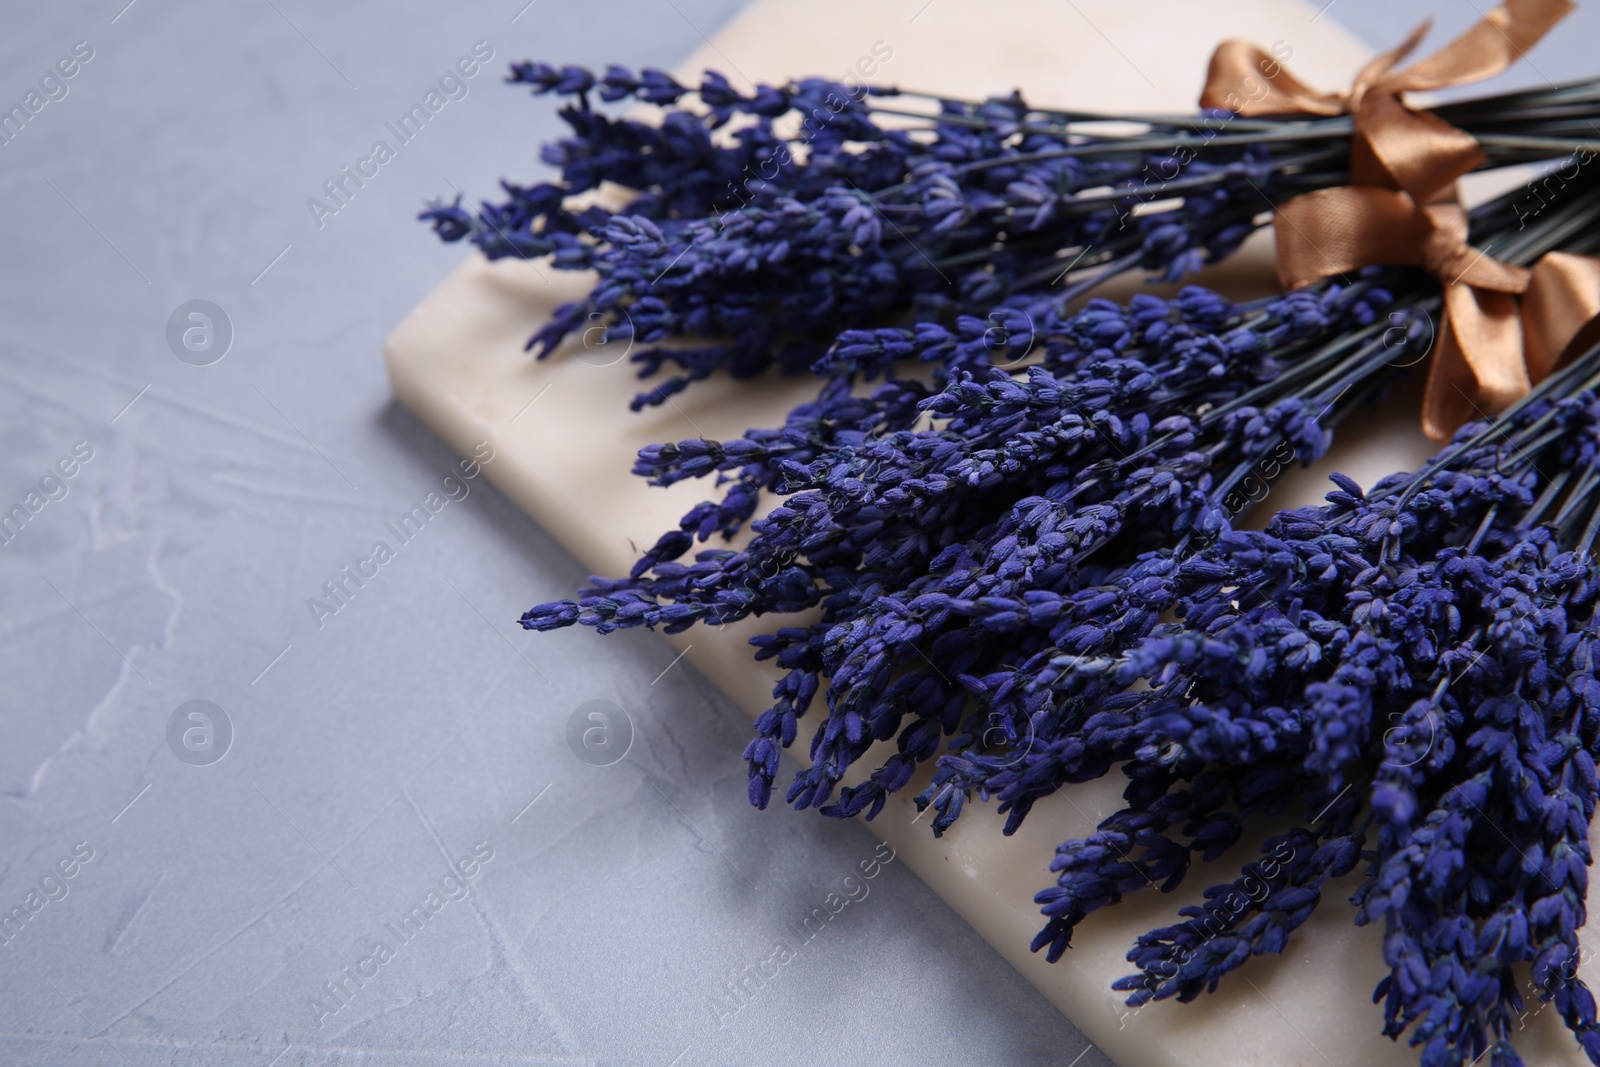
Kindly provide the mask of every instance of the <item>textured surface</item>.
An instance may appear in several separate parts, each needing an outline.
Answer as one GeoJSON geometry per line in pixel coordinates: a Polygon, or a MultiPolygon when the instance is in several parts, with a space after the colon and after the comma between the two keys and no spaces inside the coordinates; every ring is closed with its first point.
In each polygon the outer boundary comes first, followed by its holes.
{"type": "MultiPolygon", "coordinates": [[[[742,807],[744,715],[668,647],[648,637],[530,639],[512,621],[526,605],[569,592],[584,573],[569,553],[482,479],[446,484],[457,457],[391,401],[378,342],[460,259],[409,220],[423,198],[536,171],[535,143],[557,131],[550,109],[479,75],[320,227],[306,206],[479,40],[508,58],[675,65],[741,5],[735,0],[342,3],[117,1],[107,4],[10,5],[0,39],[0,103],[9,109],[79,40],[94,54],[0,153],[6,219],[0,264],[0,510],[21,503],[79,440],[93,451],[0,549],[0,916],[22,906],[0,948],[0,1062],[26,1064],[362,1064],[1105,1063],[1075,1028],[898,860],[862,883],[878,843],[863,827],[742,807]],[[593,699],[627,708],[637,729],[626,759],[609,768],[584,765],[566,743],[569,719],[593,699]],[[166,333],[174,309],[197,298],[217,303],[233,326],[226,356],[203,367],[222,345],[177,359],[166,333]],[[226,757],[188,748],[167,738],[173,713],[191,699],[215,702],[233,725],[226,757]],[[306,604],[382,540],[395,554],[321,626],[306,604]],[[854,874],[867,891],[811,939],[793,929],[854,874]],[[435,491],[444,504],[406,544],[387,530],[435,491]],[[438,908],[406,941],[386,931],[433,891],[438,908]],[[445,880],[481,841],[494,855],[460,883],[445,880]],[[779,940],[796,954],[757,984],[779,940]]],[[[1577,27],[1537,56],[1551,78],[1588,66],[1577,27]]],[[[1096,36],[1067,6],[1025,45],[1045,53],[1064,35],[1096,36]]],[[[1154,25],[1103,26],[1135,60],[1154,25]]],[[[954,0],[939,0],[915,24],[937,27],[954,0]]],[[[924,4],[883,5],[906,26],[924,4]]],[[[946,73],[964,76],[957,36],[946,73]]]]}
{"type": "Polygon", "coordinates": [[[112,25],[116,5],[12,5],[0,50],[0,98],[12,103],[79,39],[95,54],[0,155],[7,235],[0,257],[0,496],[8,510],[80,439],[94,455],[1,551],[0,911],[20,906],[62,858],[75,873],[45,885],[41,905],[0,949],[0,1063],[110,1065],[760,1064],[799,1061],[857,1063],[1070,1063],[1087,1041],[899,861],[860,882],[878,842],[861,827],[745,808],[739,711],[655,640],[540,644],[514,626],[522,607],[575,586],[580,566],[479,477],[405,545],[385,529],[442,485],[456,458],[392,402],[378,349],[382,336],[460,257],[411,220],[424,198],[535,167],[534,143],[557,132],[550,107],[495,83],[504,61],[529,55],[671,66],[738,6],[717,0],[631,5],[550,1],[485,4],[135,3],[112,25]],[[305,204],[480,39],[496,58],[320,230],[305,204]],[[570,713],[592,699],[623,705],[638,728],[627,760],[609,768],[584,765],[565,744],[570,713]],[[232,349],[213,366],[187,366],[167,346],[168,314],[191,298],[215,301],[233,321],[232,349]],[[180,763],[166,741],[169,716],[192,698],[219,704],[234,725],[230,752],[209,767],[180,763]],[[306,602],[381,539],[396,555],[320,629],[306,602]],[[495,851],[406,944],[387,931],[482,841],[495,851]],[[867,891],[809,941],[791,930],[854,875],[867,891]],[[325,987],[348,967],[378,973],[339,1005],[325,987]],[[777,940],[796,954],[757,989],[777,940]],[[736,1002],[725,987],[751,975],[752,996],[736,1002]],[[388,941],[393,959],[370,962],[374,937],[388,941]],[[891,1036],[884,1019],[917,1021],[891,1036]],[[73,867],[80,840],[94,857],[73,867]]]}
{"type": "MultiPolygon", "coordinates": [[[[1383,1039],[1369,993],[1382,973],[1380,930],[1354,928],[1344,902],[1358,878],[1331,887],[1319,912],[1283,958],[1261,960],[1196,1005],[1159,1004],[1128,1013],[1108,985],[1129,970],[1123,955],[1138,933],[1166,922],[1180,904],[1198,903],[1202,887],[1232,875],[1260,843],[1248,840],[1169,898],[1143,893],[1081,925],[1068,955],[1055,966],[1026,950],[1040,922],[1033,895],[1050,881],[1044,869],[1056,841],[1085,834],[1118,805],[1116,777],[1061,792],[1036,807],[1019,835],[1003,839],[992,812],[974,808],[940,841],[917,824],[915,781],[871,825],[931,887],[1119,1063],[1160,1065],[1395,1064],[1415,1062],[1415,1053],[1383,1039]]],[[[706,492],[698,483],[657,490],[623,474],[640,445],[692,435],[725,440],[750,425],[778,425],[785,410],[815,388],[799,381],[709,382],[655,411],[619,415],[634,390],[624,346],[593,329],[546,363],[529,362],[521,343],[557,303],[580,293],[584,281],[525,264],[465,262],[398,327],[385,346],[398,398],[463,455],[487,439],[498,449],[487,476],[598,574],[625,574],[637,552],[706,492]]],[[[1139,39],[1140,14],[1116,2],[1039,0],[998,9],[932,8],[908,28],[884,12],[841,4],[752,4],[681,67],[688,74],[704,62],[762,80],[792,69],[843,70],[867,44],[897,42],[881,76],[904,84],[967,92],[1014,83],[1035,101],[1069,101],[1086,109],[1182,109],[1218,34],[1293,44],[1295,68],[1317,83],[1332,83],[1362,62],[1366,53],[1335,25],[1296,3],[1244,0],[1204,9],[1160,4],[1165,36],[1139,39]],[[1060,25],[1073,18],[1100,32],[1019,48],[1033,25],[1060,25]],[[942,57],[960,53],[964,64],[951,70],[942,57]],[[1139,41],[1123,56],[1110,42],[1139,41]]],[[[1399,394],[1382,413],[1346,424],[1335,456],[1274,486],[1270,507],[1318,501],[1334,465],[1365,483],[1418,462],[1431,450],[1416,427],[1416,397],[1399,394]]],[[[752,662],[743,638],[775,624],[757,620],[716,631],[694,630],[672,640],[690,662],[751,715],[766,707],[777,672],[752,662]]],[[[1266,234],[1204,280],[1238,296],[1272,284],[1270,241],[1266,234]]],[[[1520,1045],[1533,1062],[1556,1063],[1582,1059],[1551,1013],[1530,1020],[1520,1045]]],[[[1523,175],[1472,180],[1469,196],[1527,179],[1523,175]]],[[[593,637],[569,632],[542,639],[585,642],[593,637]]]]}

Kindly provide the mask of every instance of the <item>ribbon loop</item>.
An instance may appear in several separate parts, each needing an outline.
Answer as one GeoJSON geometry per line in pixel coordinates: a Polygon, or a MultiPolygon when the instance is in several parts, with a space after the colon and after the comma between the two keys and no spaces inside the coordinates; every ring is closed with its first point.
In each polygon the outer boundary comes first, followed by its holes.
{"type": "Polygon", "coordinates": [[[1301,114],[1331,117],[1348,111],[1346,94],[1318,93],[1290,73],[1276,58],[1252,43],[1236,39],[1222,41],[1213,54],[1200,101],[1201,108],[1233,111],[1242,116],[1301,114]]]}
{"type": "Polygon", "coordinates": [[[1435,441],[1447,441],[1461,425],[1504,409],[1532,388],[1523,357],[1523,339],[1516,300],[1512,294],[1457,285],[1445,288],[1445,314],[1438,327],[1432,364],[1424,388],[1422,428],[1435,441]]]}
{"type": "Polygon", "coordinates": [[[1600,340],[1600,259],[1560,252],[1551,252],[1542,257],[1533,269],[1530,284],[1522,303],[1523,329],[1526,340],[1528,373],[1533,382],[1541,381],[1566,357],[1586,349],[1600,340]]]}

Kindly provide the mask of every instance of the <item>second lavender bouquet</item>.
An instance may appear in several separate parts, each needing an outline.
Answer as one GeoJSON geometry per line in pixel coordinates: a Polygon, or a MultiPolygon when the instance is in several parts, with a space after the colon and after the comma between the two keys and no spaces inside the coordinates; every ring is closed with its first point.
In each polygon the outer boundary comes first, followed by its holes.
{"type": "MultiPolygon", "coordinates": [[[[786,671],[748,749],[751,802],[767,805],[783,751],[818,698],[826,706],[786,800],[834,816],[873,815],[929,761],[936,771],[918,798],[941,833],[973,798],[997,801],[1013,832],[1039,798],[1122,767],[1128,805],[1087,841],[1063,843],[1054,862],[1060,884],[1039,897],[1049,921],[1034,945],[1058,959],[1080,919],[1144,886],[1178,887],[1194,862],[1214,859],[1240,840],[1250,819],[1301,804],[1325,809],[1304,832],[1269,841],[1276,896],[1237,914],[1226,939],[1179,922],[1135,945],[1131,999],[1198,995],[1253,954],[1279,952],[1315,903],[1322,880],[1351,869],[1362,852],[1366,797],[1339,789],[1372,770],[1349,759],[1377,742],[1402,747],[1407,732],[1358,732],[1375,711],[1333,683],[1309,690],[1297,709],[1246,722],[1232,714],[1263,671],[1315,670],[1339,643],[1297,598],[1270,600],[1284,620],[1215,633],[1218,608],[1200,605],[1197,581],[1225,606],[1239,599],[1234,587],[1274,589],[1236,570],[1260,556],[1237,553],[1233,522],[1282,468],[1323,455],[1340,420],[1384,388],[1430,344],[1438,288],[1420,272],[1370,267],[1362,276],[1239,306],[1201,289],[1070,311],[1046,299],[1005,305],[1043,325],[1026,366],[994,367],[994,346],[975,331],[930,324],[843,333],[819,367],[836,376],[783,426],[725,442],[687,441],[644,449],[635,470],[661,484],[716,474],[728,487],[662,536],[626,579],[596,579],[580,600],[539,605],[522,618],[530,630],[585,624],[604,632],[646,625],[669,630],[821,608],[819,621],[773,628],[752,643],[786,671]],[[755,536],[743,550],[707,549],[680,563],[696,542],[750,523],[755,536]],[[857,785],[843,779],[882,740],[895,746],[857,785]],[[932,373],[900,377],[895,365],[914,357],[932,373]],[[888,378],[867,396],[853,386],[871,374],[888,378]],[[754,519],[762,492],[778,494],[779,505],[754,519]],[[1310,741],[1318,716],[1330,723],[1322,741],[1310,741]],[[1175,629],[1160,622],[1174,608],[1186,613],[1175,629]]],[[[1567,189],[1558,208],[1525,227],[1511,196],[1474,213],[1475,236],[1517,263],[1557,248],[1583,252],[1597,245],[1600,192],[1592,183],[1567,189]]],[[[1388,1032],[1412,1031],[1449,1052],[1426,1063],[1505,1041],[1511,994],[1442,1037],[1399,964],[1388,1032]]],[[[1513,440],[1517,448],[1584,448],[1581,429],[1544,422],[1513,440]]],[[[1592,1042],[1595,1022],[1572,986],[1561,1002],[1576,1033],[1592,1042]]],[[[1433,494],[1405,501],[1419,515],[1451,506],[1433,494]]],[[[1338,551],[1322,550],[1326,574],[1345,574],[1338,551]]],[[[1551,462],[1578,467],[1583,456],[1559,452],[1551,462]]]]}

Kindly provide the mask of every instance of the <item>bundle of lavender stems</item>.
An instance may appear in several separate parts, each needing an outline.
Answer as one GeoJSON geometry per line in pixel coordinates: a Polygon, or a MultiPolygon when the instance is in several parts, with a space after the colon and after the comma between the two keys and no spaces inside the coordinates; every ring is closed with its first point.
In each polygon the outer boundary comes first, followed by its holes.
{"type": "MultiPolygon", "coordinates": [[[[565,306],[528,343],[542,355],[602,321],[617,342],[634,341],[641,379],[672,370],[634,400],[635,408],[655,404],[715,372],[745,378],[768,371],[805,374],[844,328],[876,325],[897,314],[931,321],[989,314],[1015,296],[1051,287],[1069,300],[1124,272],[1137,269],[1170,283],[1228,255],[1284,201],[1302,193],[1348,183],[1351,118],[1246,118],[1218,109],[1187,116],[1115,116],[1035,108],[1016,95],[978,102],[812,78],[742,94],[712,71],[693,89],[662,73],[517,63],[508,82],[570,98],[560,113],[573,135],[544,147],[543,159],[560,170],[556,180],[526,185],[502,182],[506,199],[470,210],[456,200],[434,204],[422,215],[445,241],[468,239],[489,257],[545,257],[556,268],[596,271],[600,279],[584,299],[565,306]],[[653,117],[606,115],[593,99],[657,108],[653,117]],[[597,201],[602,187],[630,196],[616,212],[597,201]]],[[[1441,105],[1433,113],[1478,138],[1489,167],[1572,157],[1583,163],[1600,133],[1600,80],[1441,105]]],[[[1544,197],[1532,191],[1522,210],[1537,213],[1544,197]]]]}
{"type": "MultiPolygon", "coordinates": [[[[545,356],[595,313],[652,347],[634,356],[656,383],[634,405],[658,403],[709,374],[810,373],[818,389],[779,425],[729,440],[664,443],[641,450],[634,471],[657,486],[710,477],[719,489],[644,553],[630,574],[525,613],[525,628],[683,629],[776,615],[753,653],[783,670],[747,751],[750,802],[765,808],[804,716],[818,720],[785,801],[832,816],[878,815],[892,793],[910,788],[940,834],[974,801],[995,803],[1012,834],[1042,797],[1118,770],[1126,807],[1041,861],[1056,877],[1037,897],[1046,923],[1032,946],[1059,960],[1079,921],[1137,889],[1176,890],[1190,872],[1277,825],[1254,860],[1130,949],[1129,1004],[1198,997],[1255,955],[1282,953],[1332,878],[1363,872],[1354,919],[1384,927],[1383,1032],[1417,1045],[1422,1064],[1521,1064],[1511,1040],[1529,1011],[1550,1003],[1597,1064],[1600,1020],[1578,970],[1600,719],[1593,542],[1600,531],[1600,351],[1579,354],[1501,417],[1468,425],[1422,469],[1363,488],[1337,474],[1325,505],[1279,512],[1258,532],[1238,525],[1283,470],[1323,457],[1343,420],[1385,394],[1432,346],[1441,303],[1439,284],[1418,269],[1379,266],[1242,304],[1205,289],[1081,303],[1091,288],[1129,269],[1172,281],[1228,254],[1287,197],[1348,182],[1350,119],[1137,116],[1133,133],[1101,116],[1037,109],[1016,97],[972,103],[809,80],[741,95],[711,73],[693,94],[665,75],[517,64],[510,81],[574,97],[562,113],[576,134],[546,151],[562,175],[474,211],[439,203],[423,214],[445,239],[598,273],[597,284],[529,342],[545,356]],[[664,107],[658,122],[601,116],[589,94],[664,107]],[[584,197],[606,182],[638,193],[620,212],[584,197]],[[739,535],[744,547],[695,547],[739,535]]],[[[1470,212],[1471,241],[1509,264],[1600,249],[1600,182],[1578,165],[1594,152],[1600,81],[1441,105],[1435,113],[1479,139],[1490,166],[1545,161],[1566,169],[1470,212]]]]}

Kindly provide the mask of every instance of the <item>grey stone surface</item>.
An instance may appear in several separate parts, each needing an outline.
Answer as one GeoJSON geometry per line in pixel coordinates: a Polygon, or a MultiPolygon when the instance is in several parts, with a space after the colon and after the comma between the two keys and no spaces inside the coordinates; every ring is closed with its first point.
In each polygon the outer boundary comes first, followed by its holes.
{"type": "MultiPolygon", "coordinates": [[[[1336,19],[1376,50],[1393,49],[1421,20],[1432,19],[1432,30],[1410,60],[1420,58],[1469,28],[1496,5],[1487,0],[1308,0],[1319,12],[1317,16],[1336,19]]],[[[1471,95],[1489,90],[1500,91],[1543,86],[1597,74],[1593,43],[1600,32],[1600,6],[1582,2],[1512,68],[1485,86],[1450,89],[1446,95],[1471,95]]]]}
{"type": "MultiPolygon", "coordinates": [[[[522,634],[513,621],[528,604],[568,593],[584,576],[550,539],[480,479],[403,544],[386,526],[442,485],[457,460],[388,399],[379,339],[457,260],[410,219],[424,198],[537,171],[537,143],[558,130],[549,107],[495,83],[509,58],[671,65],[739,6],[736,0],[426,4],[116,0],[108,5],[9,5],[0,39],[0,104],[9,109],[82,41],[73,77],[44,83],[52,98],[0,152],[5,221],[0,272],[0,510],[38,507],[0,548],[0,918],[20,907],[0,942],[0,1062],[22,1064],[945,1064],[1105,1064],[1105,1059],[900,863],[888,863],[813,937],[796,927],[878,853],[864,828],[743,804],[746,718],[649,635],[522,634]],[[316,220],[306,205],[479,40],[493,61],[333,215],[316,220]],[[633,741],[619,762],[580,756],[569,743],[569,717],[593,701],[625,711],[633,741]],[[383,540],[396,551],[333,615],[316,619],[306,605],[383,540]]],[[[1400,32],[1395,5],[1347,0],[1336,10],[1377,44],[1400,32]]],[[[1581,21],[1542,52],[1538,72],[1558,79],[1583,69],[1581,21]]]]}
{"type": "Polygon", "coordinates": [[[582,582],[576,563],[480,478],[404,544],[386,526],[442,485],[457,459],[390,401],[379,350],[382,335],[460,258],[411,219],[426,197],[538,172],[537,143],[558,132],[551,105],[496,83],[510,58],[671,66],[737,8],[731,0],[610,3],[509,3],[187,3],[10,6],[0,44],[0,99],[10,106],[81,40],[93,53],[0,153],[6,221],[0,263],[0,502],[43,505],[1,548],[0,914],[23,907],[0,946],[0,1061],[7,1064],[791,1064],[1072,1063],[1088,1042],[899,862],[874,869],[876,840],[861,827],[744,803],[746,718],[652,637],[522,633],[517,614],[582,582]],[[479,40],[495,52],[489,67],[319,227],[305,203],[376,140],[479,40]],[[631,749],[611,766],[568,747],[569,716],[596,700],[622,708],[634,728],[631,749]],[[316,620],[306,603],[384,540],[395,553],[335,614],[316,620]],[[851,876],[855,900],[808,938],[800,924],[851,876]]]}

